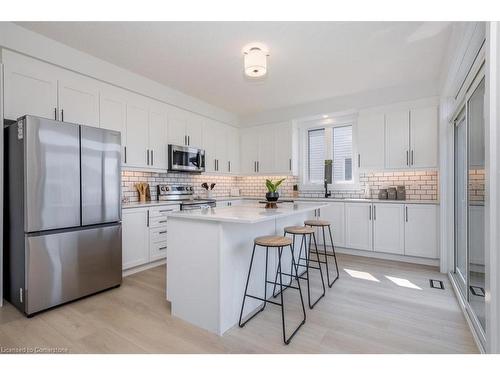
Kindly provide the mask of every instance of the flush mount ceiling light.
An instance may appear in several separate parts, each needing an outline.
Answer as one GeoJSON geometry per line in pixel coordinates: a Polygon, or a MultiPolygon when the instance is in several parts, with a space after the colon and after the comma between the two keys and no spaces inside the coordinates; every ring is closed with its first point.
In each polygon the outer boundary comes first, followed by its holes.
{"type": "Polygon", "coordinates": [[[246,75],[251,78],[259,78],[265,76],[267,72],[267,56],[269,56],[269,52],[268,47],[261,43],[250,43],[243,47],[242,52],[244,56],[244,70],[246,75]]]}

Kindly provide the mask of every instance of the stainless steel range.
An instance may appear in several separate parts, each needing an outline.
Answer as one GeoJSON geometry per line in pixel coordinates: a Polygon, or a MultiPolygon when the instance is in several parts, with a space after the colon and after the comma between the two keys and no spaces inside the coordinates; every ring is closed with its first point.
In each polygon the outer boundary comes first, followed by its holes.
{"type": "Polygon", "coordinates": [[[157,199],[160,201],[180,201],[181,206],[181,210],[194,210],[203,208],[208,207],[215,207],[216,203],[215,199],[208,199],[194,198],[194,189],[192,185],[186,184],[182,185],[182,184],[175,185],[165,184],[158,184],[157,187],[157,199]]]}

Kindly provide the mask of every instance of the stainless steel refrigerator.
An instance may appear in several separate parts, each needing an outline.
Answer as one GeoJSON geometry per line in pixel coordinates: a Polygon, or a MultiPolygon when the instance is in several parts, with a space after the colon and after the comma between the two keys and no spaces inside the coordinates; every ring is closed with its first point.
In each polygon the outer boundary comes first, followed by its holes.
{"type": "Polygon", "coordinates": [[[26,116],[5,128],[5,159],[4,266],[5,298],[28,316],[46,309],[120,285],[122,279],[121,210],[121,191],[120,187],[121,169],[121,138],[119,132],[30,116],[26,116]]]}

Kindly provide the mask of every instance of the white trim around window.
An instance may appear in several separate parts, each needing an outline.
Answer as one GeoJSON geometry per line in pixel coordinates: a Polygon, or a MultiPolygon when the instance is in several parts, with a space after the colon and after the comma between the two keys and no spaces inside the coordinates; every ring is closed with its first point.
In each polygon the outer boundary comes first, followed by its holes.
{"type": "MultiPolygon", "coordinates": [[[[360,188],[359,181],[359,173],[357,163],[354,163],[355,155],[357,155],[357,112],[344,112],[340,113],[336,113],[307,118],[294,121],[299,131],[299,181],[301,190],[317,190],[319,191],[324,189],[323,183],[311,183],[309,180],[309,171],[308,167],[309,161],[309,141],[308,132],[312,130],[321,129],[330,129],[348,126],[352,126],[352,153],[353,157],[352,170],[352,180],[348,182],[340,182],[338,181],[328,185],[328,189],[333,190],[355,190],[360,188]]],[[[326,154],[332,154],[333,152],[331,144],[327,146],[326,154]]],[[[327,131],[327,137],[332,134],[331,131],[327,131]]]]}

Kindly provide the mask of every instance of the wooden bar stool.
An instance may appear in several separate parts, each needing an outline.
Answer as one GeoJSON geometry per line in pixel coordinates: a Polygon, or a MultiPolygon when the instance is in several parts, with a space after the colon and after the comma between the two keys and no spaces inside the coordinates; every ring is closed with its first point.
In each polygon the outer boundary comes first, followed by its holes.
{"type": "Polygon", "coordinates": [[[298,274],[297,265],[294,256],[291,239],[283,236],[264,236],[255,238],[247,279],[245,289],[239,320],[239,326],[244,327],[246,323],[252,319],[265,309],[267,302],[281,307],[282,324],[283,336],[283,340],[285,344],[289,344],[291,340],[300,328],[305,323],[306,317],[305,309],[298,274]],[[302,321],[288,338],[286,336],[285,313],[283,297],[283,285],[281,262],[284,247],[289,247],[292,258],[292,266],[295,271],[294,277],[297,282],[297,286],[288,285],[288,287],[299,291],[303,315],[302,321]],[[264,298],[248,294],[248,288],[255,252],[257,246],[265,247],[266,251],[266,259],[264,279],[264,298]],[[269,248],[273,248],[278,250],[278,260],[277,275],[279,275],[279,283],[267,280],[268,263],[269,255],[269,248]],[[247,297],[262,301],[263,303],[262,307],[242,323],[242,320],[245,301],[247,297]],[[267,299],[267,284],[271,284],[280,286],[280,303],[273,301],[267,299]]]}
{"type": "Polygon", "coordinates": [[[320,263],[325,264],[326,268],[328,286],[331,288],[336,281],[339,277],[339,273],[335,250],[333,243],[333,239],[331,231],[331,224],[329,221],[318,219],[313,219],[311,220],[305,220],[304,224],[313,228],[320,227],[322,230],[323,241],[324,247],[324,254],[325,258],[324,261],[318,260],[320,263]],[[328,261],[328,257],[333,257],[334,259],[336,271],[336,276],[334,280],[330,283],[330,277],[328,261]],[[331,254],[327,252],[326,246],[327,246],[325,235],[325,228],[328,227],[329,235],[331,243],[332,250],[331,254]]]}
{"type": "MultiPolygon", "coordinates": [[[[308,304],[311,309],[325,296],[325,285],[320,260],[315,235],[315,229],[307,226],[290,226],[284,228],[285,237],[288,233],[292,235],[292,250],[294,253],[295,247],[295,239],[297,235],[302,236],[297,263],[297,271],[299,267],[306,267],[305,271],[299,275],[299,278],[307,281],[308,299],[308,304]],[[323,292],[312,304],[311,302],[311,295],[309,271],[311,269],[319,270],[323,292]],[[316,260],[310,258],[310,256],[313,240],[315,247],[316,260]],[[307,246],[307,236],[309,236],[309,246],[307,246]],[[309,264],[314,261],[317,265],[317,266],[309,264]],[[302,257],[302,252],[304,249],[304,257],[302,257]],[[305,265],[300,263],[305,260],[305,265]]],[[[276,285],[273,291],[273,296],[277,296],[276,291],[276,285]]],[[[292,270],[289,274],[284,274],[292,278],[292,270]]],[[[275,282],[278,276],[276,275],[275,282]]],[[[293,282],[291,278],[290,283],[293,282]]]]}

